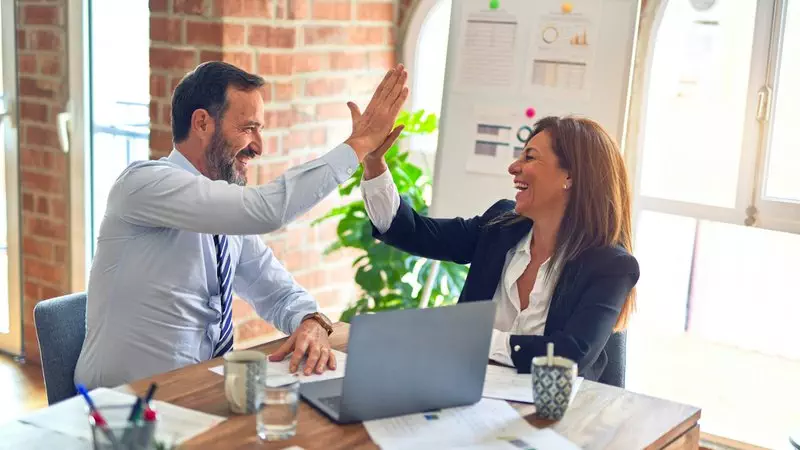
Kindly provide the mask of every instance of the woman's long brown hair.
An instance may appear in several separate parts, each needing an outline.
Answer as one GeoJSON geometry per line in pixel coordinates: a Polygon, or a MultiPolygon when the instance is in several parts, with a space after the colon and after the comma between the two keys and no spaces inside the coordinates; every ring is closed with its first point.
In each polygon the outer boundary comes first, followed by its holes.
{"type": "MultiPolygon", "coordinates": [[[[598,123],[589,119],[570,116],[564,117],[550,117],[539,120],[534,127],[531,137],[541,132],[548,132],[560,167],[569,173],[572,183],[569,200],[557,234],[553,260],[556,264],[548,264],[547,271],[548,276],[584,251],[592,248],[619,245],[632,254],[631,190],[625,163],[617,143],[598,123]]],[[[620,331],[626,328],[630,317],[635,310],[635,287],[628,295],[613,330],[620,331]]],[[[507,216],[503,221],[515,219],[507,216]]]]}

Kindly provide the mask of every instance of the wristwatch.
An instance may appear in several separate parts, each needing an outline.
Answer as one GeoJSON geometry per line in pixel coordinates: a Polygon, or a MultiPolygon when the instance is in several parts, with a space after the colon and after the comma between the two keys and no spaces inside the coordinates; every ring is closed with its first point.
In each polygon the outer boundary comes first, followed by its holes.
{"type": "Polygon", "coordinates": [[[304,321],[309,319],[314,320],[320,324],[327,332],[328,336],[333,333],[333,327],[331,322],[324,314],[317,312],[306,315],[302,318],[301,323],[304,321]]]}

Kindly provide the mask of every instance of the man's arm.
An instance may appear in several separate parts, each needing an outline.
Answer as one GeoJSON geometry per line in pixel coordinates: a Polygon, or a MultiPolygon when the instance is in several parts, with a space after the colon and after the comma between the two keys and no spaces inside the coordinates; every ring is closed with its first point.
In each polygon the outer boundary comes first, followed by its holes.
{"type": "Polygon", "coordinates": [[[117,212],[122,219],[134,225],[173,228],[201,233],[218,234],[264,234],[277,230],[308,211],[353,174],[359,163],[355,152],[348,144],[342,144],[321,157],[290,169],[272,182],[258,186],[240,186],[221,181],[215,181],[160,162],[147,162],[132,168],[121,176],[117,190],[111,194],[118,197],[109,205],[116,205],[117,212]]]}
{"type": "Polygon", "coordinates": [[[250,304],[262,318],[286,334],[292,334],[298,327],[304,316],[318,311],[317,303],[306,290],[295,281],[292,276],[274,255],[259,236],[244,236],[241,251],[234,278],[233,287],[234,292],[250,304]]]}

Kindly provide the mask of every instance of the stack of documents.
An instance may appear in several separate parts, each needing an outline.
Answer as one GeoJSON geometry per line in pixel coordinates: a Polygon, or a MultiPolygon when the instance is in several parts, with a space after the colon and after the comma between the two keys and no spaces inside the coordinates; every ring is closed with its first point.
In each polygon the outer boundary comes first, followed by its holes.
{"type": "Polygon", "coordinates": [[[484,398],[474,405],[447,409],[437,412],[423,413],[363,422],[371,439],[384,450],[415,449],[442,449],[453,448],[479,450],[477,449],[530,449],[579,450],[579,448],[551,429],[538,429],[531,426],[506,401],[484,398]]]}
{"type": "MultiPolygon", "coordinates": [[[[487,368],[483,392],[482,396],[486,398],[493,398],[526,403],[533,403],[532,374],[518,374],[515,368],[493,365],[489,365],[487,368]]],[[[583,377],[577,377],[572,390],[570,403],[573,401],[580,387],[583,377]]]]}

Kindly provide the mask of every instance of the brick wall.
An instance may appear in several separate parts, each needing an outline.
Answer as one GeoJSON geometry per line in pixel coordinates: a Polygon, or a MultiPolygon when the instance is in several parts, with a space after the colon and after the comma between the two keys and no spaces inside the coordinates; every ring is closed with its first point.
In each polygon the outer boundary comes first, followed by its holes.
{"type": "MultiPolygon", "coordinates": [[[[171,151],[170,112],[170,95],[180,78],[199,63],[214,59],[230,62],[264,77],[268,84],[264,94],[267,106],[264,156],[252,166],[248,181],[261,184],[274,179],[291,166],[321,155],[346,138],[350,130],[349,115],[345,102],[352,99],[364,107],[386,69],[395,63],[395,38],[400,17],[408,8],[409,0],[151,0],[151,80],[151,157],[161,157],[171,151]]],[[[323,249],[334,240],[336,223],[331,223],[311,228],[310,222],[340,202],[335,192],[308,214],[280,231],[263,236],[267,243],[296,279],[318,299],[324,311],[334,318],[356,295],[351,266],[353,254],[323,257],[323,249]]],[[[276,333],[242,301],[237,300],[234,307],[237,346],[247,345],[273,337],[276,333]]]]}
{"type": "Polygon", "coordinates": [[[17,0],[17,32],[19,84],[19,119],[18,128],[20,161],[22,252],[24,346],[28,358],[35,362],[39,360],[38,346],[32,316],[33,306],[40,300],[64,294],[69,290],[68,269],[68,223],[67,210],[69,189],[67,159],[59,144],[55,116],[64,110],[68,93],[66,49],[66,0],[17,0]]]}

